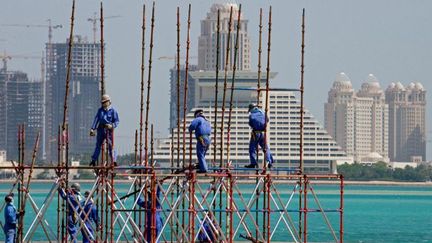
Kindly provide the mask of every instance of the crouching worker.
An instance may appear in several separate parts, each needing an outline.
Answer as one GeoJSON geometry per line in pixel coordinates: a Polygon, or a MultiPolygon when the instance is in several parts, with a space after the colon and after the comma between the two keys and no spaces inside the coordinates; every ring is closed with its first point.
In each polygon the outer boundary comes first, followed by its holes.
{"type": "Polygon", "coordinates": [[[3,228],[5,236],[5,242],[8,243],[15,243],[15,241],[17,230],[17,225],[19,217],[24,215],[24,212],[20,213],[18,213],[13,203],[13,200],[14,194],[12,193],[9,194],[5,196],[5,201],[6,205],[4,209],[4,215],[5,223],[3,228]]]}
{"type": "Polygon", "coordinates": [[[96,240],[96,239],[93,228],[94,229],[99,227],[99,221],[98,212],[89,191],[86,191],[84,195],[85,197],[81,204],[82,212],[81,210],[80,216],[83,222],[83,224],[81,230],[82,235],[83,239],[83,243],[89,243],[96,240]],[[93,221],[95,223],[95,227],[91,226],[93,221]]]}
{"type": "Polygon", "coordinates": [[[161,206],[159,201],[160,195],[160,190],[159,185],[156,194],[156,210],[155,214],[154,213],[152,209],[153,204],[152,203],[152,195],[150,191],[146,192],[147,194],[147,201],[145,201],[141,196],[138,200],[137,203],[138,205],[146,210],[146,225],[145,229],[144,236],[145,237],[147,242],[152,242],[152,234],[153,216],[154,214],[155,216],[155,240],[156,240],[160,232],[163,225],[162,219],[161,216],[161,206]]]}
{"type": "Polygon", "coordinates": [[[269,120],[265,115],[265,113],[255,104],[250,104],[248,109],[249,113],[249,125],[252,129],[249,147],[250,164],[245,166],[247,168],[254,168],[258,167],[257,158],[257,153],[258,145],[264,150],[265,154],[266,164],[267,168],[271,168],[273,163],[273,158],[268,145],[264,134],[269,120]]]}
{"type": "Polygon", "coordinates": [[[95,166],[99,156],[104,139],[106,139],[108,146],[109,154],[112,158],[112,162],[116,163],[116,154],[113,150],[113,133],[114,129],[118,127],[119,121],[119,117],[117,112],[111,105],[111,101],[109,96],[105,94],[102,97],[101,101],[102,107],[98,110],[91,128],[90,132],[90,136],[94,136],[97,135],[96,140],[96,146],[90,164],[91,166],[95,166]]]}
{"type": "Polygon", "coordinates": [[[67,230],[72,242],[76,243],[77,231],[78,231],[76,226],[78,221],[78,214],[77,214],[80,207],[80,202],[82,199],[82,197],[80,193],[80,185],[77,183],[73,183],[70,188],[70,189],[65,190],[61,185],[58,190],[61,198],[66,201],[67,209],[67,230]]]}
{"type": "Polygon", "coordinates": [[[198,163],[195,167],[198,168],[198,173],[207,173],[208,167],[205,158],[208,149],[211,143],[210,135],[211,133],[211,126],[209,121],[205,117],[202,109],[197,109],[194,114],[195,119],[194,119],[189,126],[189,132],[191,133],[195,130],[195,135],[197,142],[196,148],[196,152],[198,163]]]}

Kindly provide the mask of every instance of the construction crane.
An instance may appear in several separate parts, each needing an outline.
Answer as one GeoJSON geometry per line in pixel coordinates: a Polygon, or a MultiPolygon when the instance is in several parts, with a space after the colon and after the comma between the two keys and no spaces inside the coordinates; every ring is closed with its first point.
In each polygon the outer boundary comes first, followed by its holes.
{"type": "Polygon", "coordinates": [[[23,55],[10,55],[5,52],[2,54],[0,54],[0,59],[2,59],[3,64],[3,68],[1,70],[5,72],[7,71],[7,64],[8,60],[19,58],[26,59],[42,59],[42,62],[44,62],[43,57],[41,56],[23,55]]]}
{"type": "Polygon", "coordinates": [[[40,24],[1,24],[0,26],[11,27],[16,27],[35,28],[48,28],[48,43],[51,44],[52,42],[52,37],[53,37],[52,33],[54,29],[62,28],[63,27],[61,24],[57,25],[52,25],[52,23],[51,19],[47,19],[48,25],[40,24]]]}
{"type": "MultiPolygon", "coordinates": [[[[158,57],[158,60],[174,60],[178,57],[174,56],[162,56],[158,57]]],[[[191,56],[188,58],[192,59],[196,59],[198,57],[196,56],[191,56]]],[[[185,59],[185,57],[180,57],[180,59],[185,59]]]]}
{"type": "MultiPolygon", "coordinates": [[[[90,18],[87,19],[87,21],[92,22],[93,26],[93,30],[94,42],[95,44],[97,41],[97,24],[99,20],[100,22],[100,17],[98,17],[96,12],[94,12],[94,16],[90,18]]],[[[120,15],[111,15],[113,16],[108,16],[103,18],[104,20],[109,19],[118,18],[123,16],[120,15]]]]}

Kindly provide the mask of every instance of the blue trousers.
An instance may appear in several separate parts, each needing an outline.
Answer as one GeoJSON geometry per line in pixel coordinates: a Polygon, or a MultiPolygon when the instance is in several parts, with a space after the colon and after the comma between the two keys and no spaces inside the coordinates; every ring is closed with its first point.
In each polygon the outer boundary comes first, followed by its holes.
{"type": "Polygon", "coordinates": [[[206,153],[211,143],[210,137],[208,136],[202,136],[197,139],[197,142],[196,151],[199,167],[200,167],[200,171],[207,171],[208,169],[208,167],[205,158],[206,153]]]}
{"type": "Polygon", "coordinates": [[[77,228],[72,216],[68,216],[67,219],[67,229],[69,236],[72,241],[72,242],[76,243],[77,232],[77,228]]]}
{"type": "Polygon", "coordinates": [[[85,227],[89,230],[88,231],[83,227],[81,230],[82,235],[83,239],[83,243],[90,243],[90,242],[95,240],[94,233],[94,232],[90,223],[85,223],[85,227]]]}
{"type": "Polygon", "coordinates": [[[107,140],[109,154],[112,158],[115,163],[116,161],[116,153],[117,152],[113,151],[113,146],[112,139],[113,135],[112,130],[103,128],[99,128],[97,129],[96,146],[94,152],[92,156],[92,160],[97,161],[101,150],[102,145],[105,139],[107,140]]]}
{"type": "Polygon", "coordinates": [[[5,236],[5,243],[15,243],[16,229],[9,229],[5,230],[7,229],[4,230],[5,236]]]}
{"type": "MultiPolygon", "coordinates": [[[[148,213],[147,215],[146,230],[145,235],[147,243],[152,241],[152,228],[151,230],[152,222],[152,213],[148,213]]],[[[156,238],[158,236],[163,225],[162,219],[160,215],[160,212],[156,212],[156,238]]],[[[161,241],[156,241],[159,242],[161,241]]]]}
{"type": "Polygon", "coordinates": [[[252,132],[252,133],[249,145],[249,149],[250,163],[255,165],[259,164],[257,162],[257,152],[258,144],[263,150],[265,147],[265,155],[266,161],[270,163],[271,165],[273,162],[273,158],[268,145],[265,140],[263,132],[252,132]]]}

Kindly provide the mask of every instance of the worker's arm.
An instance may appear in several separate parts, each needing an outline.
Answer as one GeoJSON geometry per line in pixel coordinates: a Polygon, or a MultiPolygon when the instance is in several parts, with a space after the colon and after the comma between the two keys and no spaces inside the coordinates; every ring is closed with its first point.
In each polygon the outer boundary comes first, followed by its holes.
{"type": "Polygon", "coordinates": [[[195,118],[191,123],[189,126],[189,128],[188,128],[190,133],[194,131],[197,127],[199,125],[200,121],[198,118],[195,118]]]}
{"type": "Polygon", "coordinates": [[[139,197],[138,202],[137,200],[137,205],[139,205],[139,206],[144,208],[145,207],[145,203],[142,197],[139,197]]]}
{"type": "Polygon", "coordinates": [[[10,206],[6,208],[5,215],[5,223],[14,224],[16,224],[17,213],[15,209],[12,207],[10,206]]]}
{"type": "Polygon", "coordinates": [[[99,109],[96,114],[92,125],[91,128],[92,130],[96,130],[97,127],[99,123],[100,111],[100,109],[99,109]]]}
{"type": "Polygon", "coordinates": [[[93,221],[94,221],[97,226],[99,226],[100,218],[99,220],[98,212],[96,206],[93,205],[91,208],[91,217],[93,221]]]}
{"type": "Polygon", "coordinates": [[[62,199],[66,200],[67,199],[67,195],[63,188],[59,187],[58,189],[59,195],[60,195],[62,199]]]}
{"type": "Polygon", "coordinates": [[[119,116],[117,111],[115,110],[113,110],[113,122],[112,124],[113,128],[117,128],[117,127],[119,123],[119,116]]]}

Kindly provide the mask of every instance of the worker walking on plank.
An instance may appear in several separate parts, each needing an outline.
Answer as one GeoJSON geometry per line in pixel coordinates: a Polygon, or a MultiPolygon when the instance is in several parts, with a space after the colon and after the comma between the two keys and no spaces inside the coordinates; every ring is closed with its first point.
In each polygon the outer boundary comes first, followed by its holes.
{"type": "Polygon", "coordinates": [[[78,217],[77,213],[80,207],[80,202],[82,199],[82,197],[80,193],[80,185],[77,183],[72,183],[71,188],[66,190],[66,192],[64,188],[63,189],[64,181],[61,186],[58,189],[60,197],[64,200],[66,200],[67,207],[68,211],[67,220],[67,229],[70,236],[73,242],[76,243],[77,232],[77,228],[76,225],[78,221],[78,217]]]}
{"type": "Polygon", "coordinates": [[[203,109],[197,109],[194,113],[195,118],[191,123],[189,127],[189,132],[191,133],[195,130],[195,135],[197,142],[196,148],[196,152],[198,163],[195,167],[198,168],[198,173],[207,173],[208,167],[205,159],[206,153],[211,143],[210,135],[212,130],[210,122],[206,119],[203,113],[203,109]]]}
{"type": "Polygon", "coordinates": [[[6,195],[5,199],[6,205],[4,209],[4,215],[5,223],[3,228],[5,236],[5,242],[8,243],[15,243],[17,228],[18,219],[19,217],[24,215],[24,212],[18,213],[13,203],[13,199],[14,195],[15,194],[11,193],[7,195],[6,195]]]}
{"type": "Polygon", "coordinates": [[[80,216],[84,223],[84,225],[82,225],[81,231],[83,239],[83,243],[89,243],[96,240],[92,224],[92,222],[94,222],[96,227],[99,227],[99,222],[100,222],[97,209],[94,203],[89,191],[86,191],[84,195],[85,197],[81,203],[81,207],[82,211],[80,211],[80,216]]]}
{"type": "Polygon", "coordinates": [[[103,94],[101,101],[102,107],[98,110],[91,128],[90,132],[90,136],[95,136],[97,133],[96,142],[96,146],[90,164],[91,166],[95,166],[99,156],[104,139],[107,139],[109,153],[114,163],[116,162],[116,154],[113,150],[113,130],[118,126],[119,122],[119,117],[117,111],[111,106],[111,102],[110,98],[107,94],[103,94]]]}
{"type": "Polygon", "coordinates": [[[249,168],[258,168],[257,157],[257,153],[258,145],[264,150],[266,162],[267,164],[267,168],[271,168],[273,163],[273,158],[268,145],[266,141],[265,135],[265,131],[267,124],[269,121],[268,117],[266,117],[264,112],[255,104],[250,104],[248,109],[249,113],[249,125],[252,129],[249,147],[250,164],[249,164],[244,167],[249,168]]]}

